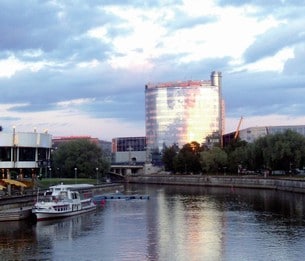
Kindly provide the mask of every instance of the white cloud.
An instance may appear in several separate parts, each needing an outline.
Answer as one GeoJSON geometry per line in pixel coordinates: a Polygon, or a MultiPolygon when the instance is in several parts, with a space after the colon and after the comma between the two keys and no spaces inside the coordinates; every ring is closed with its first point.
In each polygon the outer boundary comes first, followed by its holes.
{"type": "Polygon", "coordinates": [[[261,72],[272,71],[279,72],[279,73],[283,71],[285,64],[289,59],[294,58],[294,49],[295,48],[291,47],[289,48],[285,48],[278,52],[276,55],[259,60],[256,62],[235,67],[234,71],[246,70],[254,72],[261,72]]]}
{"type": "Polygon", "coordinates": [[[95,101],[95,98],[80,98],[82,99],[77,99],[66,101],[62,101],[57,103],[57,105],[64,108],[64,107],[68,107],[81,105],[84,104],[88,104],[95,101]]]}
{"type": "MultiPolygon", "coordinates": [[[[141,67],[151,69],[155,65],[151,63],[151,59],[159,57],[163,55],[182,55],[180,63],[187,63],[209,58],[219,58],[228,56],[233,58],[232,65],[242,63],[242,57],[243,53],[250,44],[254,42],[256,36],[279,24],[279,22],[270,15],[264,18],[257,19],[253,14],[257,11],[254,7],[248,6],[241,8],[225,7],[217,7],[209,2],[202,6],[202,2],[194,1],[184,1],[184,6],[177,6],[185,16],[195,17],[214,16],[217,21],[203,24],[188,28],[179,29],[173,32],[168,29],[165,25],[174,18],[174,9],[165,8],[145,10],[145,13],[140,9],[131,8],[127,10],[116,7],[108,7],[107,11],[119,17],[124,21],[116,27],[132,31],[127,35],[123,34],[113,38],[112,42],[114,49],[119,55],[112,55],[109,62],[114,68],[133,68],[141,67]]],[[[106,26],[94,29],[89,32],[90,36],[110,41],[106,26]]]]}
{"type": "Polygon", "coordinates": [[[100,62],[98,60],[94,59],[93,60],[86,62],[82,62],[77,64],[78,67],[81,68],[94,68],[100,65],[100,62]]]}
{"type": "Polygon", "coordinates": [[[6,77],[10,78],[11,77],[18,71],[24,70],[26,68],[26,64],[20,61],[13,56],[10,56],[9,58],[2,60],[0,60],[0,77],[6,77]]]}

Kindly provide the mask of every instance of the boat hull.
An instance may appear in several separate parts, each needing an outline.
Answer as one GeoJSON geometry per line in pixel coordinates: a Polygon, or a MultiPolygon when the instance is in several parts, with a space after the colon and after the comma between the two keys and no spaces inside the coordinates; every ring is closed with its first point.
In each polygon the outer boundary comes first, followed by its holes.
{"type": "Polygon", "coordinates": [[[46,220],[63,218],[81,214],[84,213],[96,210],[96,205],[92,205],[92,206],[82,209],[73,211],[55,212],[45,211],[41,210],[37,210],[33,209],[32,212],[32,218],[36,220],[37,221],[41,221],[46,220]]]}

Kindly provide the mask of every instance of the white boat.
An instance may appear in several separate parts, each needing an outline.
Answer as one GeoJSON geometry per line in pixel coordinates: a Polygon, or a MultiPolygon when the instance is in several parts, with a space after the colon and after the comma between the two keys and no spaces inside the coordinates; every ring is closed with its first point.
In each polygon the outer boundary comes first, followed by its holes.
{"type": "Polygon", "coordinates": [[[85,184],[76,184],[64,185],[62,184],[60,185],[51,186],[48,191],[44,193],[43,197],[37,199],[37,201],[32,209],[32,215],[34,219],[38,221],[72,216],[91,211],[96,209],[96,206],[92,199],[92,193],[90,189],[94,186],[93,185],[85,184]]]}

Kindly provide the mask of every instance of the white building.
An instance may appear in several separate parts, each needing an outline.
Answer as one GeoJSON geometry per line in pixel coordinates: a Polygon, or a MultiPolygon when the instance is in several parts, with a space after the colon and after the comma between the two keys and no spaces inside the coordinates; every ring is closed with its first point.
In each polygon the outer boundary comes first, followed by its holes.
{"type": "Polygon", "coordinates": [[[251,127],[247,128],[239,131],[239,138],[250,143],[255,141],[257,138],[265,136],[268,134],[271,134],[282,133],[287,130],[291,130],[296,132],[304,136],[305,136],[305,125],[288,125],[286,126],[271,126],[251,127]]]}
{"type": "Polygon", "coordinates": [[[23,175],[26,174],[34,174],[36,169],[43,167],[48,167],[50,163],[50,155],[52,144],[52,137],[47,131],[43,133],[33,132],[16,132],[15,128],[13,128],[13,132],[9,133],[0,132],[0,166],[2,178],[6,178],[9,173],[13,171],[23,175]]]}

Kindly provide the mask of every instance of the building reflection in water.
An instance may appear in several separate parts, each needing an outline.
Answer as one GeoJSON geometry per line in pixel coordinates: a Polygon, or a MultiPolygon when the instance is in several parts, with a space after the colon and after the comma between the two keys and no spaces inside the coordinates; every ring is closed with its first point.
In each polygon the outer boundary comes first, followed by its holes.
{"type": "MultiPolygon", "coordinates": [[[[157,253],[150,253],[151,257],[157,255],[160,260],[165,260],[169,257],[179,260],[187,260],[190,256],[195,260],[202,258],[207,257],[211,260],[220,260],[222,251],[222,229],[220,225],[223,218],[221,214],[214,205],[214,202],[208,202],[204,196],[196,196],[192,197],[180,195],[177,195],[169,200],[164,190],[160,190],[157,204],[158,208],[153,210],[156,216],[154,227],[157,228],[154,232],[149,234],[150,238],[153,242],[158,242],[157,253]]],[[[153,244],[149,244],[151,247],[153,244]]]]}

